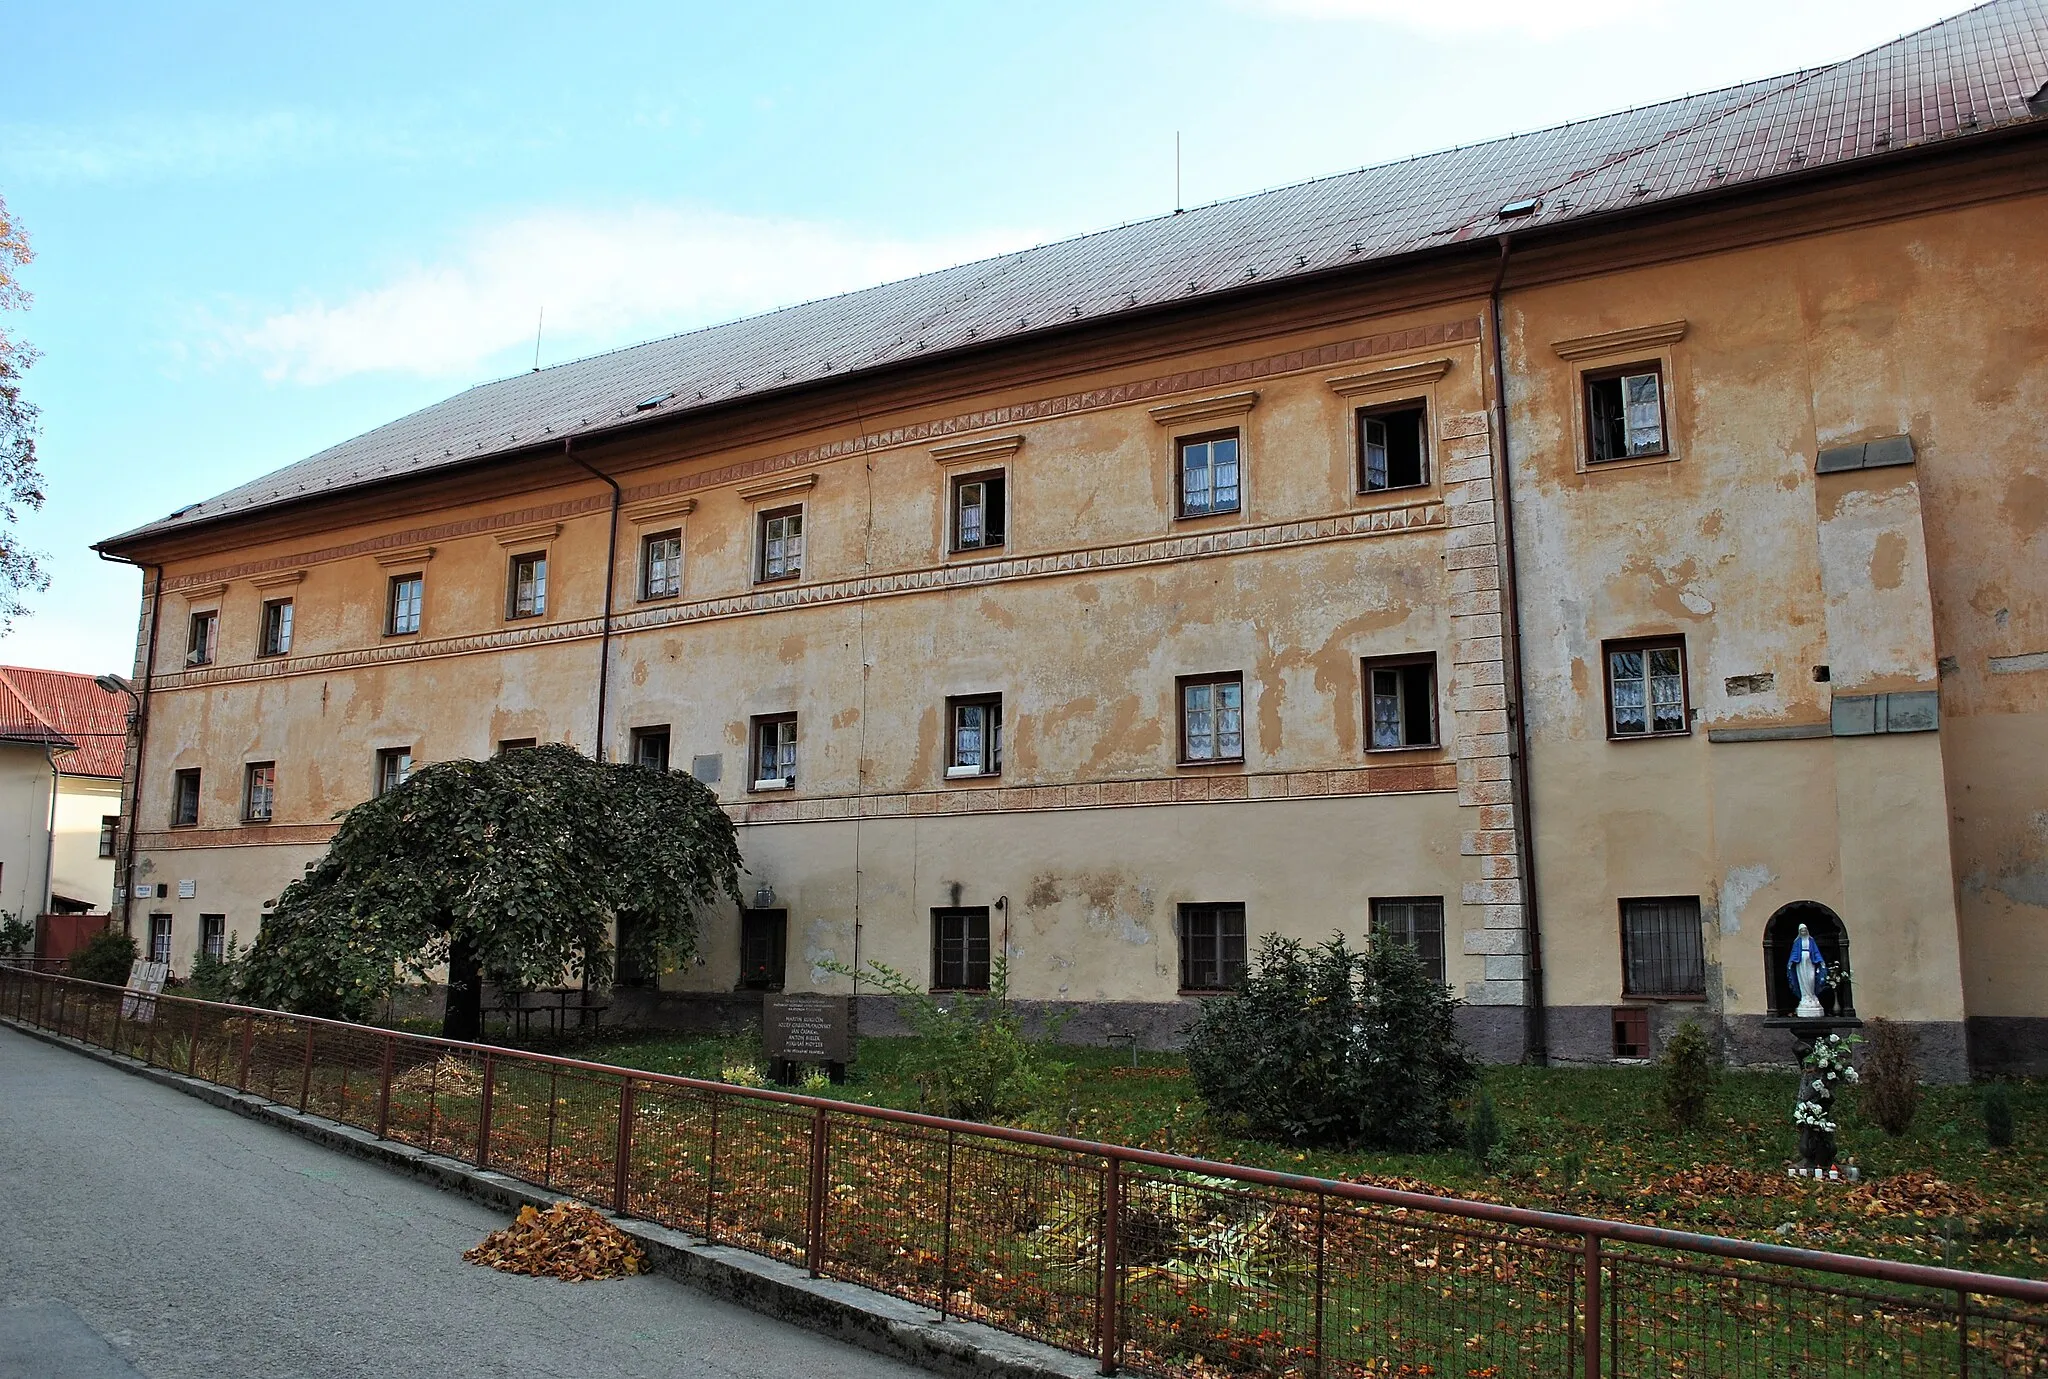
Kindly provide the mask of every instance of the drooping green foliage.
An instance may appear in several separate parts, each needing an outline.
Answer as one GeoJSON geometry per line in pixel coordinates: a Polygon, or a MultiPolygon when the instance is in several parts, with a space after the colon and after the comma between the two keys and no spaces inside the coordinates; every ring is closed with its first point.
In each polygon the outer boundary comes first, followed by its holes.
{"type": "Polygon", "coordinates": [[[900,1066],[918,1088],[921,1106],[930,1113],[975,1121],[1011,1122],[1046,1108],[1065,1083],[1070,1067],[1052,1056],[1062,1018],[1050,1019],[1035,1037],[1025,1034],[1022,1014],[1008,998],[1006,957],[1000,953],[991,958],[989,990],[957,993],[943,1001],[896,969],[877,962],[859,970],[837,963],[820,964],[824,969],[868,983],[896,998],[898,1014],[911,1026],[913,1043],[900,1066]]]}
{"type": "Polygon", "coordinates": [[[1455,1000],[1407,947],[1377,936],[1362,951],[1348,947],[1341,934],[1313,948],[1274,934],[1262,940],[1254,969],[1235,992],[1207,1000],[1189,1035],[1187,1054],[1191,1078],[1214,1115],[1256,1137],[1300,1145],[1351,1145],[1416,1151],[1437,1149],[1462,1139],[1452,1108],[1476,1082],[1476,1066],[1455,1030],[1455,1000]]]}
{"type": "Polygon", "coordinates": [[[1696,1020],[1688,1016],[1669,1037],[1660,1059],[1661,1100],[1674,1125],[1681,1130],[1697,1130],[1704,1122],[1710,1099],[1719,1082],[1721,1061],[1710,1038],[1696,1020]]]}
{"type": "Polygon", "coordinates": [[[595,761],[566,746],[550,745],[479,760],[453,760],[424,767],[398,788],[347,811],[326,855],[284,892],[249,953],[239,995],[248,1002],[322,1015],[361,1020],[402,980],[419,980],[452,957],[485,979],[506,989],[528,990],[582,976],[597,986],[609,982],[618,956],[611,940],[615,921],[633,960],[651,968],[694,951],[697,910],[723,896],[738,900],[739,855],[734,827],[706,788],[685,774],[595,761]]]}
{"type": "Polygon", "coordinates": [[[130,935],[110,925],[92,936],[69,960],[66,966],[66,974],[87,981],[125,986],[133,964],[138,956],[137,944],[130,935]]]}

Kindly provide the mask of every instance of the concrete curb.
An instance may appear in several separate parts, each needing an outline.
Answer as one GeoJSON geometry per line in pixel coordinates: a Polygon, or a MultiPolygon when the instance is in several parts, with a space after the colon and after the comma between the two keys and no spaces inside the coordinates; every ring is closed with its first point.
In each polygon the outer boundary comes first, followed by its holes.
{"type": "MultiPolygon", "coordinates": [[[[970,1379],[1076,1379],[1098,1373],[1093,1361],[974,1322],[939,1321],[926,1309],[857,1285],[829,1279],[811,1279],[803,1269],[734,1248],[707,1244],[653,1222],[603,1213],[644,1246],[652,1269],[720,1299],[924,1370],[970,1379]]],[[[118,1055],[2,1016],[0,1026],[83,1055],[347,1155],[413,1177],[513,1215],[523,1205],[545,1206],[566,1199],[508,1176],[372,1135],[368,1132],[118,1055]]]]}

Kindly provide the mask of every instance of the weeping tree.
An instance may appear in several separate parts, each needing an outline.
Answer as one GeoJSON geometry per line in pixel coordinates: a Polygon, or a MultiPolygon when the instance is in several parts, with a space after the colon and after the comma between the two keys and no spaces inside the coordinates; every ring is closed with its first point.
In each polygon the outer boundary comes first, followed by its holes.
{"type": "Polygon", "coordinates": [[[336,1018],[363,1019],[402,981],[421,980],[443,964],[449,977],[444,1036],[472,1040],[480,1035],[482,983],[516,991],[566,983],[574,974],[603,986],[620,967],[652,973],[695,952],[698,910],[722,896],[738,900],[740,860],[734,827],[709,790],[686,774],[597,762],[566,746],[544,746],[481,760],[454,760],[424,767],[395,790],[348,810],[326,854],[284,892],[249,954],[240,995],[254,1003],[336,1018]]]}

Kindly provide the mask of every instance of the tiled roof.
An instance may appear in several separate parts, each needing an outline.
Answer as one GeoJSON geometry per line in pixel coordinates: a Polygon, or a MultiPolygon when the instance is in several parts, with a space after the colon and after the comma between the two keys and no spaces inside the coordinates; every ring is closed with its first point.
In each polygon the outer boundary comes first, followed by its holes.
{"type": "Polygon", "coordinates": [[[783,389],[1120,313],[1385,260],[1493,233],[1506,203],[1540,197],[1540,210],[1510,223],[1519,234],[1737,186],[1805,175],[1846,162],[1982,133],[2048,115],[2048,0],[1998,0],[1836,64],[1577,123],[1346,173],[822,300],[479,386],[103,544],[107,548],[220,518],[783,389]]]}
{"type": "Polygon", "coordinates": [[[0,741],[20,741],[58,746],[57,765],[61,774],[119,779],[122,775],[129,699],[124,695],[100,689],[92,676],[54,671],[0,666],[0,741]]]}

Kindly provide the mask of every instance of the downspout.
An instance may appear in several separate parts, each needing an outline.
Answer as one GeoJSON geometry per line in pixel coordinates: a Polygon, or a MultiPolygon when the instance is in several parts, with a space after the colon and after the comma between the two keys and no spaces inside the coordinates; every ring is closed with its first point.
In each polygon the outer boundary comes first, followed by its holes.
{"type": "Polygon", "coordinates": [[[45,749],[51,777],[51,792],[46,833],[46,847],[43,891],[45,896],[45,901],[37,917],[50,913],[53,897],[54,833],[57,816],[57,809],[60,775],[56,760],[56,752],[53,744],[45,742],[45,749]]]}
{"type": "Polygon", "coordinates": [[[150,600],[150,617],[143,661],[142,683],[133,710],[133,731],[135,738],[135,764],[132,788],[124,804],[126,815],[126,832],[121,880],[122,890],[121,920],[124,933],[132,935],[133,882],[148,715],[160,619],[163,565],[150,566],[110,555],[103,551],[98,553],[103,560],[131,565],[144,572],[146,593],[150,600]]]}
{"type": "Polygon", "coordinates": [[[595,757],[600,763],[605,760],[609,664],[609,648],[612,632],[612,613],[615,589],[617,537],[622,494],[621,485],[574,453],[572,439],[564,438],[564,456],[606,484],[611,492],[605,587],[601,625],[600,664],[597,688],[597,724],[595,757]]]}
{"type": "Polygon", "coordinates": [[[1535,831],[1529,778],[1529,761],[1519,585],[1509,461],[1509,413],[1502,318],[1502,290],[1511,250],[1511,235],[1499,236],[1499,262],[1488,296],[1495,428],[1498,437],[1495,499],[1503,537],[1503,602],[1510,643],[1507,658],[1513,693],[1508,709],[1514,727],[1516,824],[1528,984],[1525,1024],[1526,1058],[1537,1065],[1548,1064],[1547,1016],[1536,878],[1535,831]]]}

